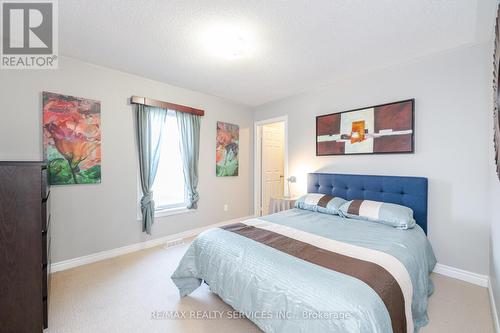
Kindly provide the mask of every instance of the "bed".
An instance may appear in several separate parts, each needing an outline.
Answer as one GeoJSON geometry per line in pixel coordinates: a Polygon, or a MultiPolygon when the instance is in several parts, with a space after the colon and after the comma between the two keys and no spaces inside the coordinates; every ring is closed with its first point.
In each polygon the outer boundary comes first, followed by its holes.
{"type": "Polygon", "coordinates": [[[428,322],[427,301],[434,289],[429,274],[437,263],[427,236],[427,178],[314,173],[308,175],[308,192],[326,194],[341,197],[347,200],[362,199],[395,203],[412,208],[417,225],[413,229],[403,230],[377,223],[298,209],[294,209],[206,231],[196,238],[186,252],[172,278],[182,297],[189,295],[204,282],[229,305],[243,314],[265,332],[416,332],[428,322]]]}

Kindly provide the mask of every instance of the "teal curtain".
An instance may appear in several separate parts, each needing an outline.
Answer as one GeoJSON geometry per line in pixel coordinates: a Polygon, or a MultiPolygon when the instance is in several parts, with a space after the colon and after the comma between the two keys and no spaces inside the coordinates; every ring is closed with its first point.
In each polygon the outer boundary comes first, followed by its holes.
{"type": "Polygon", "coordinates": [[[151,227],[154,221],[154,215],[155,209],[152,189],[156,175],[160,157],[160,148],[167,114],[167,110],[146,106],[138,104],[136,114],[138,153],[142,194],[141,202],[142,222],[142,231],[151,234],[151,227]]]}
{"type": "Polygon", "coordinates": [[[199,194],[197,189],[198,185],[198,173],[199,153],[200,131],[201,116],[180,112],[176,112],[176,115],[181,138],[180,143],[181,153],[183,161],[184,177],[188,198],[187,209],[197,209],[198,206],[199,194]]]}

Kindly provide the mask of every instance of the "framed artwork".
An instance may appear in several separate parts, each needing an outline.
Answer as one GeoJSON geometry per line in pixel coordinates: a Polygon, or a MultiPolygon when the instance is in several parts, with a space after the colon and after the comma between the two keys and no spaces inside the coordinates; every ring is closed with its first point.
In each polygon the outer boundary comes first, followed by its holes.
{"type": "Polygon", "coordinates": [[[216,177],[234,176],[238,176],[239,162],[239,126],[232,124],[218,121],[217,124],[216,151],[216,177]]]}
{"type": "Polygon", "coordinates": [[[101,183],[101,130],[100,126],[101,118],[100,102],[92,100],[47,92],[42,92],[43,104],[43,134],[44,158],[48,161],[49,177],[51,185],[86,184],[101,183]]]}
{"type": "Polygon", "coordinates": [[[402,101],[335,113],[316,117],[316,156],[339,155],[374,154],[405,153],[414,153],[414,99],[402,101]]]}

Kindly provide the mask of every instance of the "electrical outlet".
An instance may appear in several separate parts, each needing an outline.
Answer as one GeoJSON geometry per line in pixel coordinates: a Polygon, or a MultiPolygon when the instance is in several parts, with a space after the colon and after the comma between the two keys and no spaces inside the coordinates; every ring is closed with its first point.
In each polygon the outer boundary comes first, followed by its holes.
{"type": "Polygon", "coordinates": [[[227,212],[229,209],[228,204],[224,204],[224,208],[223,206],[225,212],[227,212]]]}

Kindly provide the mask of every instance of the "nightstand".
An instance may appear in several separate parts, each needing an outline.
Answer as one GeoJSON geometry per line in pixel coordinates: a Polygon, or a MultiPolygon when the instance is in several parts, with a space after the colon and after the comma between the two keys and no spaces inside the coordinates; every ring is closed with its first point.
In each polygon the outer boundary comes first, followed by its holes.
{"type": "Polygon", "coordinates": [[[294,208],[295,202],[299,197],[271,197],[269,204],[269,214],[278,213],[276,212],[284,211],[289,209],[294,208]]]}

